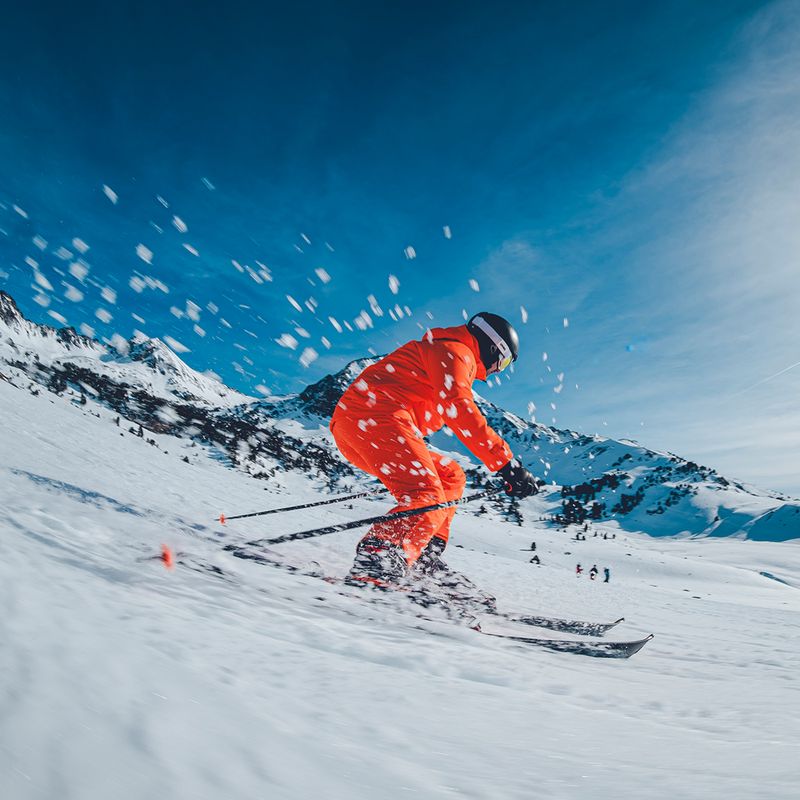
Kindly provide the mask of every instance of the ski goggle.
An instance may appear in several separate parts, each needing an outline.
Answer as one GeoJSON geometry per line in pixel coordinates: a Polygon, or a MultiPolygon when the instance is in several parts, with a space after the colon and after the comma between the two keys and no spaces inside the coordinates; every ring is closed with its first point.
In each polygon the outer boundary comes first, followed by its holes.
{"type": "Polygon", "coordinates": [[[514,359],[513,355],[509,346],[485,320],[480,315],[473,318],[472,323],[485,333],[499,351],[499,358],[492,366],[487,368],[487,375],[498,373],[503,371],[511,364],[514,359]]]}
{"type": "Polygon", "coordinates": [[[509,356],[500,359],[494,366],[491,373],[497,372],[501,372],[504,370],[512,363],[513,359],[511,356],[509,356]]]}

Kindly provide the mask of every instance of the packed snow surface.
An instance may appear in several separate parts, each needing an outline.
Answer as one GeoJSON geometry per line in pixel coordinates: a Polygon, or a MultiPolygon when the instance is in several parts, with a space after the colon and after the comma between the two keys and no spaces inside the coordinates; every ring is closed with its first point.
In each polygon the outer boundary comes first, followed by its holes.
{"type": "MultiPolygon", "coordinates": [[[[612,523],[595,526],[584,542],[541,521],[517,526],[461,510],[456,520],[447,560],[496,595],[504,609],[601,621],[627,617],[608,639],[657,636],[630,661],[600,660],[533,649],[483,636],[450,622],[420,620],[402,597],[368,602],[325,582],[234,559],[222,545],[380,512],[384,499],[218,525],[216,517],[320,498],[317,488],[300,473],[282,476],[280,491],[229,467],[220,453],[149,432],[150,444],[92,400],[84,406],[42,390],[39,396],[0,380],[0,642],[0,797],[15,800],[330,798],[796,798],[800,771],[800,544],[723,539],[658,539],[624,532],[612,523]],[[575,563],[611,568],[610,584],[575,576],[575,563]],[[157,558],[165,542],[182,562],[171,571],[157,558]],[[532,539],[543,566],[529,564],[532,539]],[[192,570],[203,563],[222,572],[192,570]]],[[[360,531],[279,546],[296,564],[317,561],[331,574],[344,574],[360,531]]],[[[525,500],[535,520],[541,499],[525,500]]],[[[495,621],[484,621],[485,630],[508,630],[495,621]]]]}

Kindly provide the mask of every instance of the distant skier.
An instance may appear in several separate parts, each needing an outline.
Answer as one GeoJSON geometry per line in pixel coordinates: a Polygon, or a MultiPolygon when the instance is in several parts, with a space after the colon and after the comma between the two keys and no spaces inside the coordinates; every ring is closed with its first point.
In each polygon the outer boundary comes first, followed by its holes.
{"type": "Polygon", "coordinates": [[[596,577],[599,571],[596,565],[596,564],[591,567],[589,574],[589,576],[591,580],[595,580],[596,577]]]}
{"type": "Polygon", "coordinates": [[[541,563],[538,555],[535,555],[531,558],[529,563],[534,563],[532,564],[540,565],[541,563]]]}
{"type": "MultiPolygon", "coordinates": [[[[507,494],[523,498],[538,491],[534,477],[514,456],[505,441],[490,427],[472,398],[472,383],[502,371],[518,358],[518,334],[506,319],[484,311],[472,317],[466,325],[429,330],[421,340],[409,342],[364,370],[344,393],[334,411],[330,428],[339,450],[353,465],[378,478],[398,500],[393,512],[460,499],[466,485],[465,473],[452,459],[429,450],[422,437],[447,425],[472,453],[505,481],[507,494]]],[[[359,543],[348,581],[391,584],[411,575],[429,575],[443,580],[451,573],[440,557],[447,543],[455,506],[374,525],[359,543]]]]}
{"type": "Polygon", "coordinates": [[[536,549],[536,542],[532,540],[530,548],[531,551],[535,551],[536,549]]]}
{"type": "Polygon", "coordinates": [[[603,571],[604,573],[604,581],[602,582],[606,583],[610,582],[610,569],[609,567],[605,567],[603,571]]]}
{"type": "Polygon", "coordinates": [[[580,577],[583,571],[583,569],[580,563],[578,563],[576,567],[576,577],[580,577]]]}

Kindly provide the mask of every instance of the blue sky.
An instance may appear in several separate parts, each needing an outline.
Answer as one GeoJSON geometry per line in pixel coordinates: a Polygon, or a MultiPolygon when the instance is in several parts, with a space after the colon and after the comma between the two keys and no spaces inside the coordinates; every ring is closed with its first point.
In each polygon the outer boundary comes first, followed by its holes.
{"type": "Polygon", "coordinates": [[[420,326],[460,323],[463,311],[494,310],[519,324],[523,350],[513,375],[482,393],[518,413],[574,430],[628,438],[708,464],[731,477],[799,495],[797,471],[800,307],[800,10],[796,3],[375,3],[224,4],[153,4],[81,4],[81,12],[49,3],[16,9],[0,37],[0,281],[35,321],[90,326],[101,339],[141,331],[181,342],[186,362],[250,393],[293,391],[369,351],[383,352],[421,333],[420,326]],[[285,333],[298,342],[295,350],[277,343],[285,333]],[[364,310],[371,318],[363,331],[354,322],[364,310]],[[353,329],[338,333],[329,316],[353,329]]]}

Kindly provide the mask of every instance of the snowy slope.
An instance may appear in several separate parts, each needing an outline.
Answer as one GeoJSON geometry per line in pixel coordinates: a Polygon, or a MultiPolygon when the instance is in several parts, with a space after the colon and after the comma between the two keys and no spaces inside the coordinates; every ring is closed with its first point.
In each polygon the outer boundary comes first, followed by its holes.
{"type": "MultiPolygon", "coordinates": [[[[138,798],[448,798],[795,798],[800,694],[800,545],[724,538],[669,540],[623,532],[616,521],[594,525],[601,536],[581,543],[537,518],[549,508],[548,499],[533,499],[523,527],[460,514],[448,560],[496,593],[503,607],[605,620],[624,614],[628,620],[613,636],[656,633],[656,639],[630,661],[602,661],[527,649],[443,623],[420,623],[400,597],[370,605],[321,582],[230,558],[220,545],[385,509],[377,500],[219,526],[214,517],[317,497],[324,480],[291,470],[266,483],[228,466],[214,446],[151,431],[141,439],[105,405],[66,392],[61,396],[0,380],[0,504],[0,676],[0,797],[16,800],[138,798]],[[226,577],[181,566],[170,572],[155,558],[163,541],[184,555],[186,563],[218,566],[226,577]],[[608,586],[573,576],[577,561],[613,570],[608,586]],[[528,564],[530,539],[535,539],[542,566],[528,564]]],[[[315,559],[333,572],[345,571],[358,531],[280,547],[297,562],[315,559]]]]}

